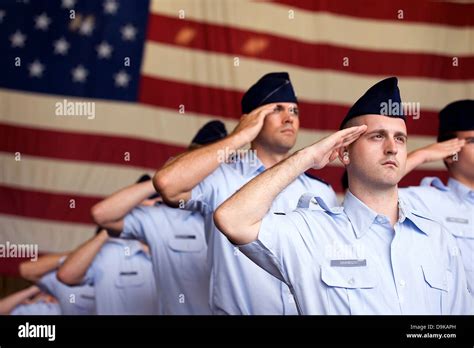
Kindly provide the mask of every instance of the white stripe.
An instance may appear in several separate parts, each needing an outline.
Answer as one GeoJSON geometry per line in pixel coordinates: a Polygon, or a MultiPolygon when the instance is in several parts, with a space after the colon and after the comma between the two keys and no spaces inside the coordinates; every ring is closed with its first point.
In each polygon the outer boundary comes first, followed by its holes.
{"type": "Polygon", "coordinates": [[[72,250],[94,235],[95,229],[94,225],[79,224],[75,224],[64,222],[57,222],[13,216],[11,215],[0,214],[0,224],[1,228],[0,239],[0,244],[4,244],[8,241],[11,244],[31,244],[38,245],[38,250],[42,252],[60,252],[72,250]]]}
{"type": "MultiPolygon", "coordinates": [[[[458,56],[469,55],[473,53],[472,37],[474,37],[474,29],[470,27],[454,27],[440,24],[414,23],[401,20],[395,21],[384,21],[362,18],[362,19],[322,12],[315,12],[257,1],[237,0],[199,0],[153,0],[151,4],[152,13],[178,18],[184,12],[183,26],[186,19],[232,27],[279,36],[310,43],[322,43],[369,50],[440,54],[450,56],[458,56]],[[294,19],[289,19],[289,10],[294,10],[294,19]]],[[[409,12],[403,16],[410,16],[409,12]]],[[[396,12],[393,19],[397,18],[396,12]]]]}
{"type": "MultiPolygon", "coordinates": [[[[163,108],[150,108],[135,104],[119,103],[96,101],[96,109],[101,111],[94,120],[71,118],[64,118],[59,119],[48,111],[51,105],[57,98],[41,95],[20,93],[0,90],[0,104],[6,107],[7,112],[0,114],[0,122],[7,123],[12,125],[51,129],[59,131],[89,133],[116,136],[125,136],[158,141],[185,147],[198,129],[205,123],[216,118],[208,115],[204,115],[187,112],[183,115],[176,111],[163,108]],[[22,115],[21,119],[15,115],[22,115]]],[[[319,139],[332,133],[328,131],[318,131],[306,129],[300,129],[295,150],[311,144],[319,139]]],[[[409,136],[409,151],[435,142],[435,137],[419,136],[409,136]]],[[[222,119],[229,132],[235,128],[237,120],[222,119]]],[[[426,165],[420,168],[444,169],[442,162],[436,162],[426,165]]],[[[132,172],[124,175],[123,179],[126,186],[130,177],[138,172],[132,172]]],[[[155,168],[147,168],[151,171],[155,168]]]]}
{"type": "MultiPolygon", "coordinates": [[[[378,81],[388,76],[365,75],[325,70],[319,70],[306,68],[269,61],[240,57],[239,66],[234,67],[234,57],[226,54],[212,53],[153,42],[147,42],[142,70],[145,75],[154,77],[204,86],[244,91],[257,81],[260,76],[273,71],[288,71],[300,100],[323,103],[338,104],[350,106],[369,88],[378,81]]],[[[460,81],[451,81],[436,79],[402,77],[398,80],[403,100],[407,102],[419,102],[423,110],[438,110],[454,100],[474,98],[474,80],[460,81]]]]}
{"type": "Polygon", "coordinates": [[[96,197],[104,197],[122,188],[135,182],[143,173],[154,174],[150,169],[129,168],[125,166],[93,163],[78,161],[60,160],[42,157],[30,156],[22,154],[20,162],[15,160],[15,154],[10,153],[0,152],[0,168],[2,168],[0,179],[1,184],[16,188],[40,190],[52,193],[63,193],[96,197]]]}

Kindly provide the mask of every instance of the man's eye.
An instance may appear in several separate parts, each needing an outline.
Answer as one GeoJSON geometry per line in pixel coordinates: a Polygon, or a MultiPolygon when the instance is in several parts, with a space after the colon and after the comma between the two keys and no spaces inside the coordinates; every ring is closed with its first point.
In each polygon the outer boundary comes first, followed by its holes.
{"type": "Polygon", "coordinates": [[[405,138],[403,137],[396,137],[396,140],[402,143],[405,143],[405,138]]]}
{"type": "Polygon", "coordinates": [[[382,135],[378,134],[372,137],[376,139],[381,139],[382,137],[382,135]]]}
{"type": "Polygon", "coordinates": [[[291,108],[289,109],[290,113],[291,113],[295,115],[299,115],[299,110],[295,108],[291,108]]]}

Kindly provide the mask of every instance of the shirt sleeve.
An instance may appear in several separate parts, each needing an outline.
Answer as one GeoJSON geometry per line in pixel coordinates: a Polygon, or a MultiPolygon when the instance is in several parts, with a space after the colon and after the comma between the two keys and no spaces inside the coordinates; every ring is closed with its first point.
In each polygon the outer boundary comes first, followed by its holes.
{"type": "MultiPolygon", "coordinates": [[[[215,188],[219,186],[219,176],[216,174],[220,171],[220,167],[212,173],[192,189],[191,194],[191,198],[185,203],[184,209],[192,211],[197,211],[204,215],[212,213],[216,208],[216,190],[215,188]]],[[[226,185],[223,182],[222,185],[226,185]]]]}
{"type": "Polygon", "coordinates": [[[56,277],[56,271],[53,271],[46,274],[42,277],[41,277],[37,283],[38,286],[44,291],[54,296],[56,296],[55,291],[56,293],[56,286],[58,281],[56,277]]]}
{"type": "Polygon", "coordinates": [[[124,221],[123,229],[120,237],[123,238],[135,239],[139,240],[144,241],[146,240],[145,229],[144,223],[149,219],[148,210],[144,207],[139,207],[135,208],[125,216],[124,221]]]}
{"type": "Polygon", "coordinates": [[[300,212],[295,211],[287,214],[275,213],[268,213],[262,221],[257,240],[251,243],[239,246],[239,249],[256,264],[271,274],[287,284],[291,284],[295,274],[299,273],[298,269],[303,267],[302,263],[306,263],[310,256],[307,250],[309,245],[304,236],[307,232],[306,224],[300,212]]]}

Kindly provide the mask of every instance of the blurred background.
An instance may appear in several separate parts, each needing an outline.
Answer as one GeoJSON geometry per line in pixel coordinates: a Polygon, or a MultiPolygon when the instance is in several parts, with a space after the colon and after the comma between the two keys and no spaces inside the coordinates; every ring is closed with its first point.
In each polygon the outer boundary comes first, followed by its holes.
{"type": "MultiPolygon", "coordinates": [[[[89,214],[90,207],[109,194],[133,182],[144,173],[151,174],[169,158],[184,150],[197,130],[210,119],[221,119],[231,131],[240,117],[240,99],[244,91],[267,72],[289,71],[300,102],[301,127],[295,151],[336,130],[349,107],[375,82],[389,76],[398,76],[403,101],[420,104],[420,115],[408,118],[409,148],[414,149],[435,141],[438,110],[457,99],[474,98],[474,5],[471,1],[283,0],[266,1],[236,0],[0,0],[0,244],[34,244],[44,253],[70,250],[93,235],[95,229],[89,214]],[[87,108],[79,110],[72,107],[84,102],[87,108]]],[[[4,256],[0,258],[0,296],[24,286],[18,275],[18,264],[24,259],[4,256]]],[[[420,168],[404,179],[401,186],[417,185],[422,177],[433,175],[446,179],[443,162],[436,162],[420,168]]],[[[341,194],[342,165],[335,162],[317,173],[341,194]]]]}

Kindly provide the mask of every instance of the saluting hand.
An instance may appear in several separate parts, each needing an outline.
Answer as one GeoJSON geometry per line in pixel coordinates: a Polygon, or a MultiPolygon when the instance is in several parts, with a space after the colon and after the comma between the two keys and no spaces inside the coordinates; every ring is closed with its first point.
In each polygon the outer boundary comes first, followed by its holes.
{"type": "Polygon", "coordinates": [[[321,169],[338,157],[338,150],[350,144],[356,140],[366,131],[367,127],[365,124],[361,126],[357,126],[344,129],[337,132],[324,138],[311,146],[309,147],[312,158],[312,168],[317,169],[321,169]]]}
{"type": "Polygon", "coordinates": [[[233,130],[232,134],[236,135],[237,134],[242,137],[243,141],[247,144],[254,140],[256,138],[263,126],[265,117],[272,112],[275,106],[268,104],[260,107],[254,110],[249,114],[245,114],[241,117],[239,122],[235,129],[233,130]]]}

